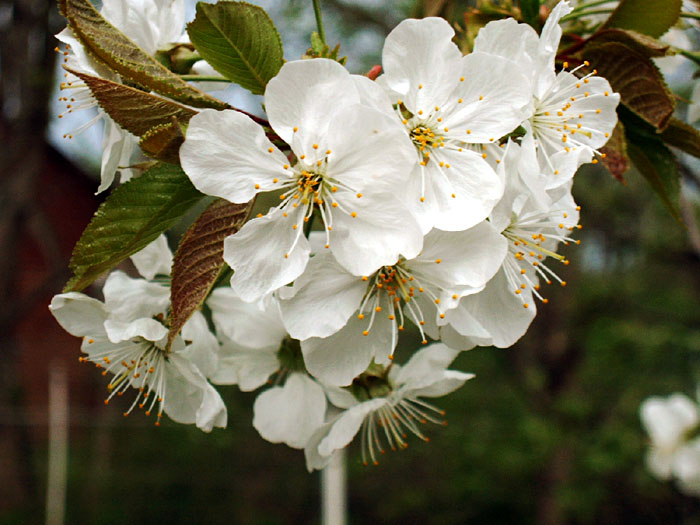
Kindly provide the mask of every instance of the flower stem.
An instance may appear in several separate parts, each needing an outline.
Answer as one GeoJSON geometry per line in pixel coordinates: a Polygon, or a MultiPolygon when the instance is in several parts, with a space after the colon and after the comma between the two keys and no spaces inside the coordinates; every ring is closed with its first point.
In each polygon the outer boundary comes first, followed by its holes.
{"type": "Polygon", "coordinates": [[[324,45],[326,44],[325,32],[324,30],[321,11],[320,4],[320,0],[313,0],[313,4],[314,10],[318,31],[319,36],[321,40],[324,45]]]}
{"type": "Polygon", "coordinates": [[[180,75],[180,78],[187,81],[197,81],[218,82],[222,82],[231,83],[232,81],[223,77],[217,76],[190,75],[180,75]]]}
{"type": "Polygon", "coordinates": [[[581,18],[585,16],[597,14],[604,14],[611,13],[615,10],[611,8],[604,8],[600,9],[594,9],[587,11],[575,11],[570,14],[563,17],[561,19],[562,22],[565,21],[581,18]]]}
{"type": "Polygon", "coordinates": [[[681,18],[689,18],[697,20],[700,20],[700,14],[691,12],[681,12],[680,15],[681,18]]]}
{"type": "Polygon", "coordinates": [[[610,2],[610,0],[593,0],[595,1],[585,2],[579,3],[573,10],[573,12],[579,11],[592,7],[594,7],[605,4],[610,2]]]}

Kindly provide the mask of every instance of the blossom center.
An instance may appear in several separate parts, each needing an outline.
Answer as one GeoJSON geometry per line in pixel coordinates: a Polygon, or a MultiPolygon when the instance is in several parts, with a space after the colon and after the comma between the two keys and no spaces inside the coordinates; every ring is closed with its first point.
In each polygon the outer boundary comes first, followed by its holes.
{"type": "Polygon", "coordinates": [[[505,274],[509,284],[520,299],[524,308],[528,308],[529,304],[521,293],[527,289],[545,305],[549,301],[540,294],[539,278],[543,278],[546,284],[552,284],[552,280],[556,280],[562,286],[566,286],[567,282],[561,279],[556,272],[544,264],[544,259],[550,257],[568,266],[570,261],[563,255],[556,253],[556,245],[561,242],[567,245],[571,242],[579,245],[581,240],[574,240],[568,234],[582,227],[571,220],[566,212],[558,209],[551,212],[539,213],[527,213],[519,217],[515,217],[511,223],[501,234],[508,240],[508,253],[504,265],[505,274]]]}
{"type": "MultiPolygon", "coordinates": [[[[138,338],[115,345],[106,341],[98,343],[104,350],[91,353],[86,357],[80,357],[79,362],[93,362],[97,368],[102,369],[102,375],[113,374],[112,379],[107,387],[110,394],[104,401],[107,405],[115,395],[122,396],[130,386],[137,389],[138,393],[128,410],[122,414],[127,417],[136,406],[145,410],[146,416],[150,415],[154,408],[157,408],[157,418],[155,425],[160,427],[166,391],[165,369],[167,361],[166,351],[160,348],[150,341],[138,338]]],[[[88,339],[88,344],[95,344],[95,339],[88,339]]]]}

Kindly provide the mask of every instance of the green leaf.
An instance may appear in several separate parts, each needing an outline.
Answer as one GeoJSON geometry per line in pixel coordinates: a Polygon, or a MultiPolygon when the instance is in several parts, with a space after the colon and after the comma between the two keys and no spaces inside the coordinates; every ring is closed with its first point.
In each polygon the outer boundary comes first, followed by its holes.
{"type": "Polygon", "coordinates": [[[624,174],[630,169],[630,161],[627,151],[627,145],[624,126],[622,121],[618,121],[609,140],[604,147],[599,150],[606,156],[601,160],[605,166],[617,180],[624,183],[624,174]]]}
{"type": "Polygon", "coordinates": [[[167,99],[115,82],[98,77],[92,76],[66,68],[70,72],[85,82],[102,109],[106,111],[113,120],[123,128],[135,135],[142,136],[154,127],[171,123],[173,119],[185,123],[198,112],[187,107],[167,99]]]}
{"type": "Polygon", "coordinates": [[[700,159],[700,134],[697,129],[682,121],[677,119],[671,119],[668,126],[660,135],[662,140],[668,144],[700,159]]]}
{"type": "Polygon", "coordinates": [[[215,69],[225,77],[256,94],[263,94],[268,81],[277,74],[284,61],[281,38],[272,21],[262,8],[243,2],[220,2],[215,4],[197,3],[196,18],[186,26],[190,39],[201,56],[215,69]]]}
{"type": "Polygon", "coordinates": [[[520,8],[523,21],[538,30],[540,29],[540,0],[520,0],[520,8]]]}
{"type": "Polygon", "coordinates": [[[116,188],[99,208],[75,247],[69,265],[75,276],[66,284],[64,292],[81,291],[101,275],[157,238],[159,234],[175,225],[181,217],[205,196],[194,188],[185,173],[177,166],[169,164],[159,164],[134,179],[116,188]]]}
{"type": "Polygon", "coordinates": [[[228,104],[218,100],[195,88],[170,71],[154,58],[148,54],[102,17],[88,0],[59,0],[59,9],[66,18],[72,31],[81,41],[91,55],[98,59],[120,75],[125,80],[192,106],[199,107],[222,109],[228,108],[228,104]]]}
{"type": "Polygon", "coordinates": [[[617,8],[606,22],[604,27],[613,27],[621,29],[630,29],[654,37],[660,37],[678,21],[681,12],[682,0],[621,0],[617,8]]]}
{"type": "Polygon", "coordinates": [[[674,218],[682,223],[680,211],[680,176],[676,159],[672,152],[668,149],[654,129],[629,111],[622,108],[620,114],[625,126],[627,141],[627,151],[630,158],[639,172],[645,177],[664,205],[674,218]]]}
{"type": "Polygon", "coordinates": [[[618,42],[606,42],[606,43],[587,46],[584,51],[584,56],[597,69],[599,74],[610,82],[613,89],[621,95],[622,103],[647,122],[656,128],[663,129],[669,122],[675,109],[675,101],[664,80],[663,76],[651,59],[618,42]]]}
{"type": "Polygon", "coordinates": [[[156,126],[143,135],[139,144],[142,150],[149,156],[156,159],[175,164],[179,164],[179,149],[185,139],[181,125],[176,121],[156,126]]]}
{"type": "Polygon", "coordinates": [[[227,267],[223,259],[223,247],[225,238],[236,233],[249,217],[255,200],[245,204],[233,204],[219,198],[207,208],[186,232],[175,254],[172,271],[171,292],[171,311],[169,341],[169,345],[187,321],[206,299],[221,272],[227,267]]]}
{"type": "Polygon", "coordinates": [[[601,44],[607,42],[617,42],[625,45],[637,52],[648,57],[662,57],[670,54],[669,50],[670,46],[667,44],[649,36],[633,30],[627,30],[611,28],[599,31],[591,37],[589,45],[594,44],[601,44]]]}

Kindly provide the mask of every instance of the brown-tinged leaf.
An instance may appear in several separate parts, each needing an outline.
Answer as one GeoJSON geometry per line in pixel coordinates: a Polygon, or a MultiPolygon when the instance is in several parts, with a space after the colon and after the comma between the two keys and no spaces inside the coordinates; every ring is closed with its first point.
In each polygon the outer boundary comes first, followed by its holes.
{"type": "Polygon", "coordinates": [[[617,42],[626,45],[635,51],[648,57],[662,57],[669,54],[669,45],[652,37],[633,30],[628,30],[612,28],[599,31],[591,37],[589,45],[594,44],[601,44],[607,42],[617,42]]]}
{"type": "Polygon", "coordinates": [[[591,62],[601,76],[609,81],[613,89],[621,95],[622,103],[647,122],[658,129],[664,129],[670,120],[675,108],[675,101],[664,80],[663,76],[651,59],[618,42],[609,42],[598,45],[587,46],[584,51],[584,57],[591,62]]]}
{"type": "Polygon", "coordinates": [[[179,103],[115,82],[98,77],[92,76],[66,68],[71,73],[75,75],[85,82],[102,109],[106,111],[113,120],[126,130],[137,136],[141,136],[158,126],[171,123],[173,119],[185,123],[198,112],[179,103]]]}
{"type": "Polygon", "coordinates": [[[228,104],[210,96],[191,85],[169,70],[143,50],[106,20],[101,15],[88,0],[59,0],[60,13],[67,18],[69,26],[75,35],[92,55],[126,80],[192,106],[221,109],[229,108],[228,104]]]}
{"type": "Polygon", "coordinates": [[[627,154],[627,145],[624,126],[621,121],[618,121],[609,140],[603,148],[601,148],[601,153],[606,154],[602,161],[605,166],[618,181],[625,183],[624,174],[630,169],[630,160],[627,154]]]}
{"type": "Polygon", "coordinates": [[[700,159],[700,133],[692,126],[678,119],[671,119],[668,126],[660,135],[662,139],[669,145],[677,148],[700,159]]]}
{"type": "Polygon", "coordinates": [[[144,152],[149,156],[156,159],[175,164],[179,164],[179,150],[185,138],[179,123],[176,120],[167,124],[162,124],[153,128],[144,134],[140,140],[139,145],[144,152]]]}
{"type": "Polygon", "coordinates": [[[187,321],[206,299],[219,274],[226,266],[223,259],[223,248],[225,238],[237,232],[247,220],[254,204],[254,200],[244,204],[234,204],[219,198],[207,208],[186,232],[175,254],[172,271],[171,294],[171,311],[169,340],[170,344],[187,321]]]}

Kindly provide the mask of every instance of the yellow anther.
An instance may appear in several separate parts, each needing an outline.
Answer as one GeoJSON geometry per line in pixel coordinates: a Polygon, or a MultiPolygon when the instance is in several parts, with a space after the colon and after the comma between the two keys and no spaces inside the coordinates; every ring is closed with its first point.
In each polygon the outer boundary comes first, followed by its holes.
{"type": "Polygon", "coordinates": [[[422,89],[423,87],[423,85],[421,84],[419,84],[418,89],[422,89]]]}
{"type": "Polygon", "coordinates": [[[365,330],[361,333],[363,333],[363,336],[367,336],[369,335],[369,331],[367,330],[365,330]]]}
{"type": "Polygon", "coordinates": [[[352,213],[350,214],[352,218],[356,218],[357,217],[357,213],[353,211],[354,212],[350,212],[352,213]]]}
{"type": "Polygon", "coordinates": [[[260,189],[260,185],[259,184],[255,184],[255,189],[260,189]]]}
{"type": "Polygon", "coordinates": [[[442,260],[438,258],[438,260],[437,258],[435,262],[437,263],[435,264],[439,264],[443,261],[442,260]]]}
{"type": "Polygon", "coordinates": [[[462,82],[466,79],[464,77],[460,77],[460,82],[462,82]]]}
{"type": "Polygon", "coordinates": [[[326,155],[330,155],[332,152],[329,148],[326,152],[326,155]]]}
{"type": "Polygon", "coordinates": [[[382,307],[381,306],[377,306],[375,309],[376,312],[380,312],[382,311],[382,307]]]}
{"type": "Polygon", "coordinates": [[[293,129],[293,132],[297,132],[298,131],[298,127],[295,126],[293,129]]]}
{"type": "Polygon", "coordinates": [[[313,144],[313,149],[318,149],[319,147],[319,145],[317,144],[313,144]]]}
{"type": "Polygon", "coordinates": [[[268,152],[271,153],[275,152],[274,151],[274,149],[275,148],[272,147],[268,148],[268,152]]]}

